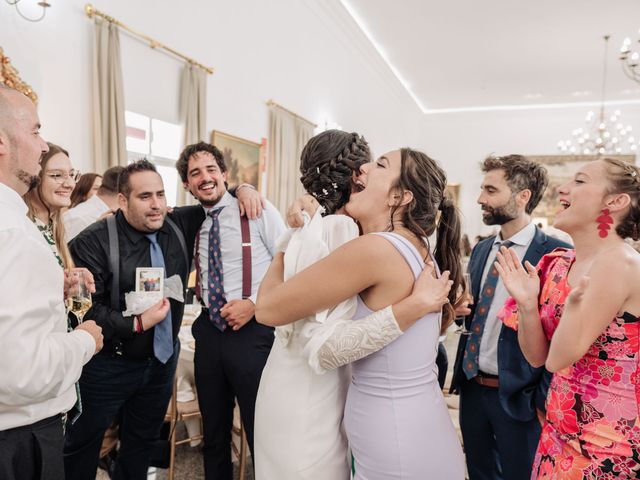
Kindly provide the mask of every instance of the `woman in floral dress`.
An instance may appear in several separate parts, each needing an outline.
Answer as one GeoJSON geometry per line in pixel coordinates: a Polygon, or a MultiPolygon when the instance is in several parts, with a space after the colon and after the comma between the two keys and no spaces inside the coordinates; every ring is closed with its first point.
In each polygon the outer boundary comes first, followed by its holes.
{"type": "Polygon", "coordinates": [[[636,167],[617,160],[605,159],[586,164],[573,179],[558,190],[562,208],[555,218],[554,226],[570,234],[575,242],[575,250],[557,250],[543,258],[536,268],[527,263],[524,269],[513,252],[503,249],[499,255],[497,268],[511,297],[499,315],[507,325],[518,330],[519,343],[528,361],[535,367],[543,365],[554,373],[548,395],[546,417],[532,472],[532,479],[627,479],[640,477],[640,370],[639,366],[640,312],[640,255],[623,240],[629,237],[637,239],[640,219],[640,173],[636,167]]]}

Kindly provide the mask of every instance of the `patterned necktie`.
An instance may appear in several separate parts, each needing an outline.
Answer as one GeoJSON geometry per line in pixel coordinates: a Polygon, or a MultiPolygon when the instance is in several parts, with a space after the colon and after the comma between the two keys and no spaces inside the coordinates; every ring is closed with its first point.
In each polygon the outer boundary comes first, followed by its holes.
{"type": "MultiPolygon", "coordinates": [[[[494,265],[495,256],[489,271],[481,290],[480,297],[476,307],[476,311],[471,324],[471,331],[466,346],[464,354],[462,368],[469,380],[477,375],[479,368],[479,355],[480,345],[484,328],[493,299],[499,275],[494,265]]],[[[498,245],[508,248],[514,244],[509,241],[505,241],[498,245]]]]}
{"type": "MultiPolygon", "coordinates": [[[[159,323],[154,326],[154,340],[153,344],[155,357],[162,363],[166,363],[173,354],[173,334],[171,309],[169,309],[167,316],[159,323]]],[[[165,265],[162,252],[157,240],[157,232],[145,235],[150,242],[151,267],[161,267],[164,269],[165,265]]],[[[166,279],[166,268],[164,274],[166,279]]]]}
{"type": "Polygon", "coordinates": [[[227,322],[220,316],[220,310],[226,302],[223,285],[223,268],[220,244],[220,229],[218,217],[221,211],[225,207],[219,207],[208,212],[212,219],[212,224],[209,233],[208,266],[208,289],[209,311],[210,319],[215,326],[221,331],[225,330],[227,326],[227,322]]]}

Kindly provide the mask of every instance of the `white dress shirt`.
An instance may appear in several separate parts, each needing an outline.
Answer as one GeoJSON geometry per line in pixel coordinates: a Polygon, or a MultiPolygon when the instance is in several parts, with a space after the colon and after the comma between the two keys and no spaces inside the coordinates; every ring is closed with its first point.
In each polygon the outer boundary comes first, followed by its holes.
{"type": "Polygon", "coordinates": [[[94,195],[87,200],[70,209],[63,214],[63,219],[65,230],[65,239],[68,243],[83,230],[90,225],[99,219],[100,216],[110,210],[108,205],[97,195],[94,195]]]}
{"type": "MultiPolygon", "coordinates": [[[[502,323],[496,316],[508,298],[509,295],[501,279],[498,278],[492,302],[487,315],[486,321],[481,340],[479,355],[479,369],[487,374],[498,375],[498,344],[502,323]]],[[[535,225],[530,223],[510,238],[502,240],[499,235],[495,237],[494,243],[491,251],[488,256],[483,273],[481,286],[483,285],[488,275],[489,271],[496,259],[496,254],[501,243],[505,240],[510,240],[513,244],[512,248],[515,252],[520,260],[524,257],[535,235],[535,225]]]]}
{"type": "MultiPolygon", "coordinates": [[[[224,207],[220,213],[218,219],[220,227],[220,241],[223,269],[223,286],[227,302],[236,299],[242,299],[242,241],[238,200],[226,192],[215,206],[209,209],[205,209],[207,213],[214,208],[224,207]]],[[[251,299],[255,305],[258,288],[274,256],[277,251],[275,247],[277,238],[285,231],[285,226],[279,212],[269,201],[261,217],[255,220],[249,220],[251,243],[252,279],[251,299]]],[[[199,235],[199,257],[201,294],[204,302],[208,307],[208,259],[209,231],[212,225],[212,219],[208,214],[201,227],[199,235]]]]}
{"type": "Polygon", "coordinates": [[[35,225],[27,217],[27,206],[16,192],[0,182],[0,246],[0,348],[0,431],[30,424],[69,410],[76,401],[75,383],[79,379],[83,365],[90,360],[95,350],[95,343],[91,335],[85,331],[67,332],[67,319],[63,296],[64,281],[63,270],[57,262],[49,246],[35,225]]]}

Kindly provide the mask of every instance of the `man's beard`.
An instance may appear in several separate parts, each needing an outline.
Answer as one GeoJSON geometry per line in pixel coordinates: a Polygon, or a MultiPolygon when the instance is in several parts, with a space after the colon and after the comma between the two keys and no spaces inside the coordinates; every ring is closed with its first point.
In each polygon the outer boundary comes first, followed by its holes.
{"type": "Polygon", "coordinates": [[[18,179],[24,183],[28,187],[28,191],[30,191],[37,187],[40,181],[39,176],[35,175],[31,175],[27,172],[19,168],[16,173],[18,179]]]}
{"type": "Polygon", "coordinates": [[[494,208],[485,206],[481,209],[489,214],[483,217],[483,222],[487,225],[503,225],[513,220],[518,217],[517,208],[513,197],[504,205],[494,208]]]}

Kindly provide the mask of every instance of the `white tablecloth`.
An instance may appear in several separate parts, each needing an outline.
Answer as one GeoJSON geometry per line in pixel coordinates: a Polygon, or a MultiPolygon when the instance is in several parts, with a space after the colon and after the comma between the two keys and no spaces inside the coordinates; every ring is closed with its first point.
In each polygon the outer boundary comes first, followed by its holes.
{"type": "MultiPolygon", "coordinates": [[[[194,375],[194,363],[195,340],[191,332],[191,328],[193,323],[200,313],[201,307],[196,304],[191,305],[185,305],[183,320],[179,333],[179,337],[181,344],[181,349],[178,362],[176,374],[177,380],[177,402],[188,402],[196,399],[196,391],[194,375]]],[[[191,437],[201,434],[201,425],[199,419],[189,419],[185,421],[188,434],[191,437]]],[[[200,441],[191,442],[191,446],[199,445],[200,441]]]]}

